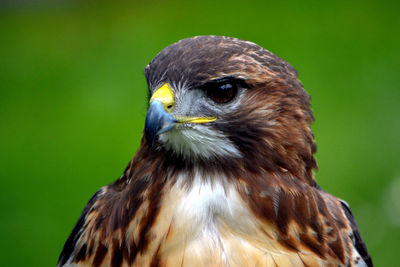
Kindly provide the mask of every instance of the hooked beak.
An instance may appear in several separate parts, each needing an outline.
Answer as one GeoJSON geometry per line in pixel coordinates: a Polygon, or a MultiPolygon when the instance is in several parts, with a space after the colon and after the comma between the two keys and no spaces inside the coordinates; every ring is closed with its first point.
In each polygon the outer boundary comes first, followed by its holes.
{"type": "Polygon", "coordinates": [[[155,141],[157,135],[168,131],[172,129],[175,125],[177,121],[173,116],[165,111],[162,104],[159,100],[155,100],[150,104],[145,121],[145,133],[146,139],[150,147],[152,147],[155,141]]]}
{"type": "Polygon", "coordinates": [[[174,108],[175,104],[175,97],[173,92],[168,83],[166,83],[157,90],[153,95],[150,100],[150,106],[147,113],[145,121],[145,136],[148,143],[151,148],[154,144],[157,136],[168,131],[172,130],[177,124],[184,123],[204,123],[216,121],[217,117],[175,117],[171,114],[174,108]]]}

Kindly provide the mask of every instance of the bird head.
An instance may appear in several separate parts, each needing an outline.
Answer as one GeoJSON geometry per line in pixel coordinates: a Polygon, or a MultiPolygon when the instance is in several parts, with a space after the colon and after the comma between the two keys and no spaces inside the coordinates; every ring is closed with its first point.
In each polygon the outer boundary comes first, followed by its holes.
{"type": "Polygon", "coordinates": [[[183,161],[230,162],[248,169],[255,165],[264,170],[282,169],[312,177],[311,169],[317,167],[313,155],[316,149],[312,132],[309,125],[313,120],[309,102],[310,97],[304,90],[298,79],[296,70],[283,60],[256,44],[234,38],[217,36],[200,36],[182,40],[167,47],[156,56],[145,69],[145,73],[150,91],[149,107],[145,123],[145,141],[152,150],[180,157],[183,161]]]}

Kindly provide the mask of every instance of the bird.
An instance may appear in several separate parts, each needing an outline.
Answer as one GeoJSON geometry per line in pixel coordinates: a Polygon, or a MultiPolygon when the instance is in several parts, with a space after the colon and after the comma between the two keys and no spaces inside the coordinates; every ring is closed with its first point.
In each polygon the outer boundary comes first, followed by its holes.
{"type": "Polygon", "coordinates": [[[157,54],[145,68],[149,97],[144,129],[139,148],[121,176],[116,180],[98,190],[88,202],[65,244],[58,261],[58,266],[313,266],[373,266],[371,258],[348,204],[325,191],[319,186],[314,177],[317,166],[315,155],[317,147],[310,125],[314,120],[309,94],[305,91],[296,71],[289,63],[255,43],[231,37],[209,35],[186,38],[170,45],[157,54]]]}

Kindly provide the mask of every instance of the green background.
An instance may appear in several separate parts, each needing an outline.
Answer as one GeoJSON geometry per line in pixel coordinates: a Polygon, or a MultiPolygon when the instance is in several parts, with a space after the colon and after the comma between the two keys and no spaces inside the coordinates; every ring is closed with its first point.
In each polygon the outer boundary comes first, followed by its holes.
{"type": "Polygon", "coordinates": [[[359,224],[364,239],[377,266],[397,266],[400,249],[400,167],[399,161],[400,143],[400,30],[399,2],[377,1],[196,1],[149,1],[145,3],[113,1],[29,1],[1,1],[0,8],[0,221],[1,240],[1,266],[54,266],[64,243],[86,202],[97,189],[119,177],[138,146],[146,112],[146,85],[143,73],[144,66],[165,46],[185,37],[208,34],[227,35],[253,41],[287,60],[299,71],[299,77],[312,97],[312,104],[316,119],[313,128],[318,146],[317,158],[320,169],[316,174],[317,180],[324,189],[349,202],[359,224]]]}

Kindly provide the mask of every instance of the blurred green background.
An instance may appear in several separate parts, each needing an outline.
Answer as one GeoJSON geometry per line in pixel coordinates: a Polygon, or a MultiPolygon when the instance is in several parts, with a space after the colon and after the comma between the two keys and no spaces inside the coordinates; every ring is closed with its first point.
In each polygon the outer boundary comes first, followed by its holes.
{"type": "Polygon", "coordinates": [[[146,85],[143,73],[144,66],[164,47],[182,38],[206,34],[227,35],[253,41],[287,60],[299,71],[299,76],[306,89],[311,95],[316,121],[313,126],[318,146],[317,157],[320,169],[315,176],[323,188],[350,203],[370,252],[377,266],[397,266],[400,247],[400,167],[398,155],[400,151],[400,30],[399,1],[225,1],[157,1],[138,2],[72,1],[1,1],[0,6],[0,195],[1,266],[55,266],[62,247],[86,202],[97,189],[119,177],[138,147],[146,111],[146,85]]]}

